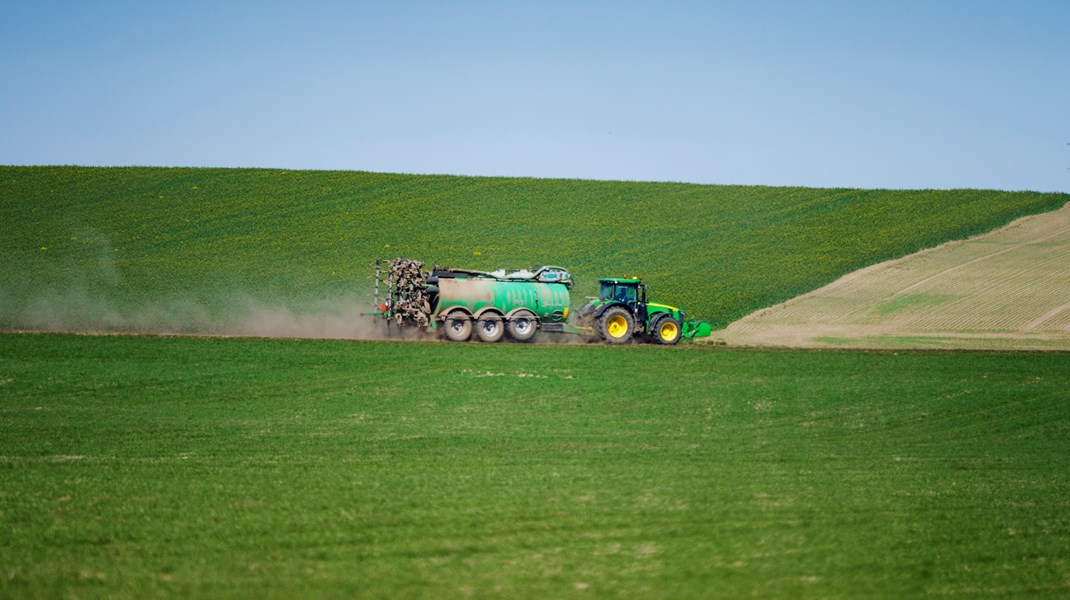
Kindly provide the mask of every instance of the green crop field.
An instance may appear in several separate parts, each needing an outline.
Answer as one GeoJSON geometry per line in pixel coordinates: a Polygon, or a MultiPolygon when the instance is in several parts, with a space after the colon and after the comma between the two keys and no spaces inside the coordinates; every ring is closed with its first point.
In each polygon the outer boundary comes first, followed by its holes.
{"type": "Polygon", "coordinates": [[[575,296],[596,293],[596,277],[642,274],[656,300],[675,305],[720,327],[750,312],[816,288],[858,268],[953,239],[993,229],[1021,215],[1052,210],[1070,201],[1070,195],[969,190],[925,191],[783,188],[652,183],[398,175],[368,173],[224,169],[0,167],[0,266],[6,275],[0,285],[0,329],[232,332],[234,323],[254,311],[344,315],[370,305],[372,260],[399,256],[422,259],[446,266],[489,270],[556,263],[570,269],[579,281],[575,296]]]}
{"type": "Polygon", "coordinates": [[[1070,395],[1070,361],[1060,354],[778,352],[685,347],[545,346],[6,334],[0,342],[0,597],[141,597],[173,593],[203,597],[622,597],[745,597],[1066,596],[1070,591],[1070,395]]]}
{"type": "Polygon", "coordinates": [[[817,189],[235,169],[0,167],[0,543],[0,597],[481,597],[739,597],[1066,596],[1070,591],[1070,364],[1063,353],[884,353],[733,350],[704,347],[408,343],[276,339],[98,336],[2,333],[13,329],[311,335],[344,332],[370,302],[372,260],[404,256],[474,270],[562,264],[577,277],[574,306],[601,275],[643,275],[656,301],[674,304],[719,326],[876,262],[999,227],[1017,217],[1060,208],[1070,196],[1029,192],[817,189]]]}

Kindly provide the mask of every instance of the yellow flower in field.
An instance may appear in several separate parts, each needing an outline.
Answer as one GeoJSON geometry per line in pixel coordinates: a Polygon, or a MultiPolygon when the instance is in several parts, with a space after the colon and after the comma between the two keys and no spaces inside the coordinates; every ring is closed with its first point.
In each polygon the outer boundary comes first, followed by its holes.
{"type": "Polygon", "coordinates": [[[387,249],[391,247],[391,245],[390,244],[386,244],[385,243],[384,248],[388,248],[387,249]]]}
{"type": "Polygon", "coordinates": [[[481,252],[479,251],[474,251],[473,254],[477,256],[481,255],[481,252]]]}
{"type": "Polygon", "coordinates": [[[46,251],[49,249],[45,246],[41,246],[43,247],[40,247],[40,251],[46,251]]]}

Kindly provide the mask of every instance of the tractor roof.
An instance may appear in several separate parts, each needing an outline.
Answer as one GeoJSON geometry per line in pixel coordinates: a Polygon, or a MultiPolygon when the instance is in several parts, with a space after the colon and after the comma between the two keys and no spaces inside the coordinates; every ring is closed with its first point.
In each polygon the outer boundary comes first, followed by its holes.
{"type": "Polygon", "coordinates": [[[624,278],[601,278],[598,280],[600,283],[631,284],[636,284],[641,283],[641,278],[635,277],[637,278],[622,277],[624,278]]]}

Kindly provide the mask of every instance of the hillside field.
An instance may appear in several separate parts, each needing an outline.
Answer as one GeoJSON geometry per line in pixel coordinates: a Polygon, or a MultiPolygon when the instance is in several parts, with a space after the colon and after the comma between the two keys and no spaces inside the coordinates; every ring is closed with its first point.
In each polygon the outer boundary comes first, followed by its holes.
{"type": "Polygon", "coordinates": [[[0,347],[0,597],[141,597],[168,594],[202,597],[523,598],[893,597],[936,596],[1065,597],[1070,590],[1070,416],[1070,362],[1061,354],[785,352],[684,347],[549,346],[4,334],[0,347]]]}
{"type": "Polygon", "coordinates": [[[947,241],[994,229],[1019,216],[1056,209],[1070,200],[1069,195],[974,190],[920,191],[784,188],[652,183],[402,175],[372,173],[225,169],[0,167],[0,266],[6,275],[0,285],[0,329],[143,331],[222,333],[302,334],[300,327],[279,326],[279,322],[304,323],[315,336],[327,333],[370,306],[372,260],[405,256],[447,266],[488,270],[554,264],[568,267],[577,279],[574,304],[596,291],[597,277],[642,274],[656,301],[675,305],[720,327],[751,312],[822,286],[851,271],[947,241]]]}
{"type": "Polygon", "coordinates": [[[792,347],[945,348],[1070,350],[1070,204],[1057,211],[1026,217],[996,231],[967,240],[952,242],[902,258],[875,265],[848,275],[831,284],[780,305],[757,311],[715,334],[717,340],[734,345],[754,345],[792,347]]]}

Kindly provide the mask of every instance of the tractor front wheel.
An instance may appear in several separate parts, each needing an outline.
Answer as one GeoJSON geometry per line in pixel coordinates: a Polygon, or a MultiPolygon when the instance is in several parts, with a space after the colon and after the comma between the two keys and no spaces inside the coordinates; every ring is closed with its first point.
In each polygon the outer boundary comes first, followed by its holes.
{"type": "Polygon", "coordinates": [[[599,320],[599,332],[603,340],[611,344],[623,344],[629,342],[633,337],[635,328],[633,316],[628,310],[620,306],[615,306],[606,310],[599,320]]]}
{"type": "Polygon", "coordinates": [[[652,325],[650,333],[659,344],[670,345],[678,343],[682,336],[682,329],[679,322],[667,314],[656,318],[652,325]]]}

